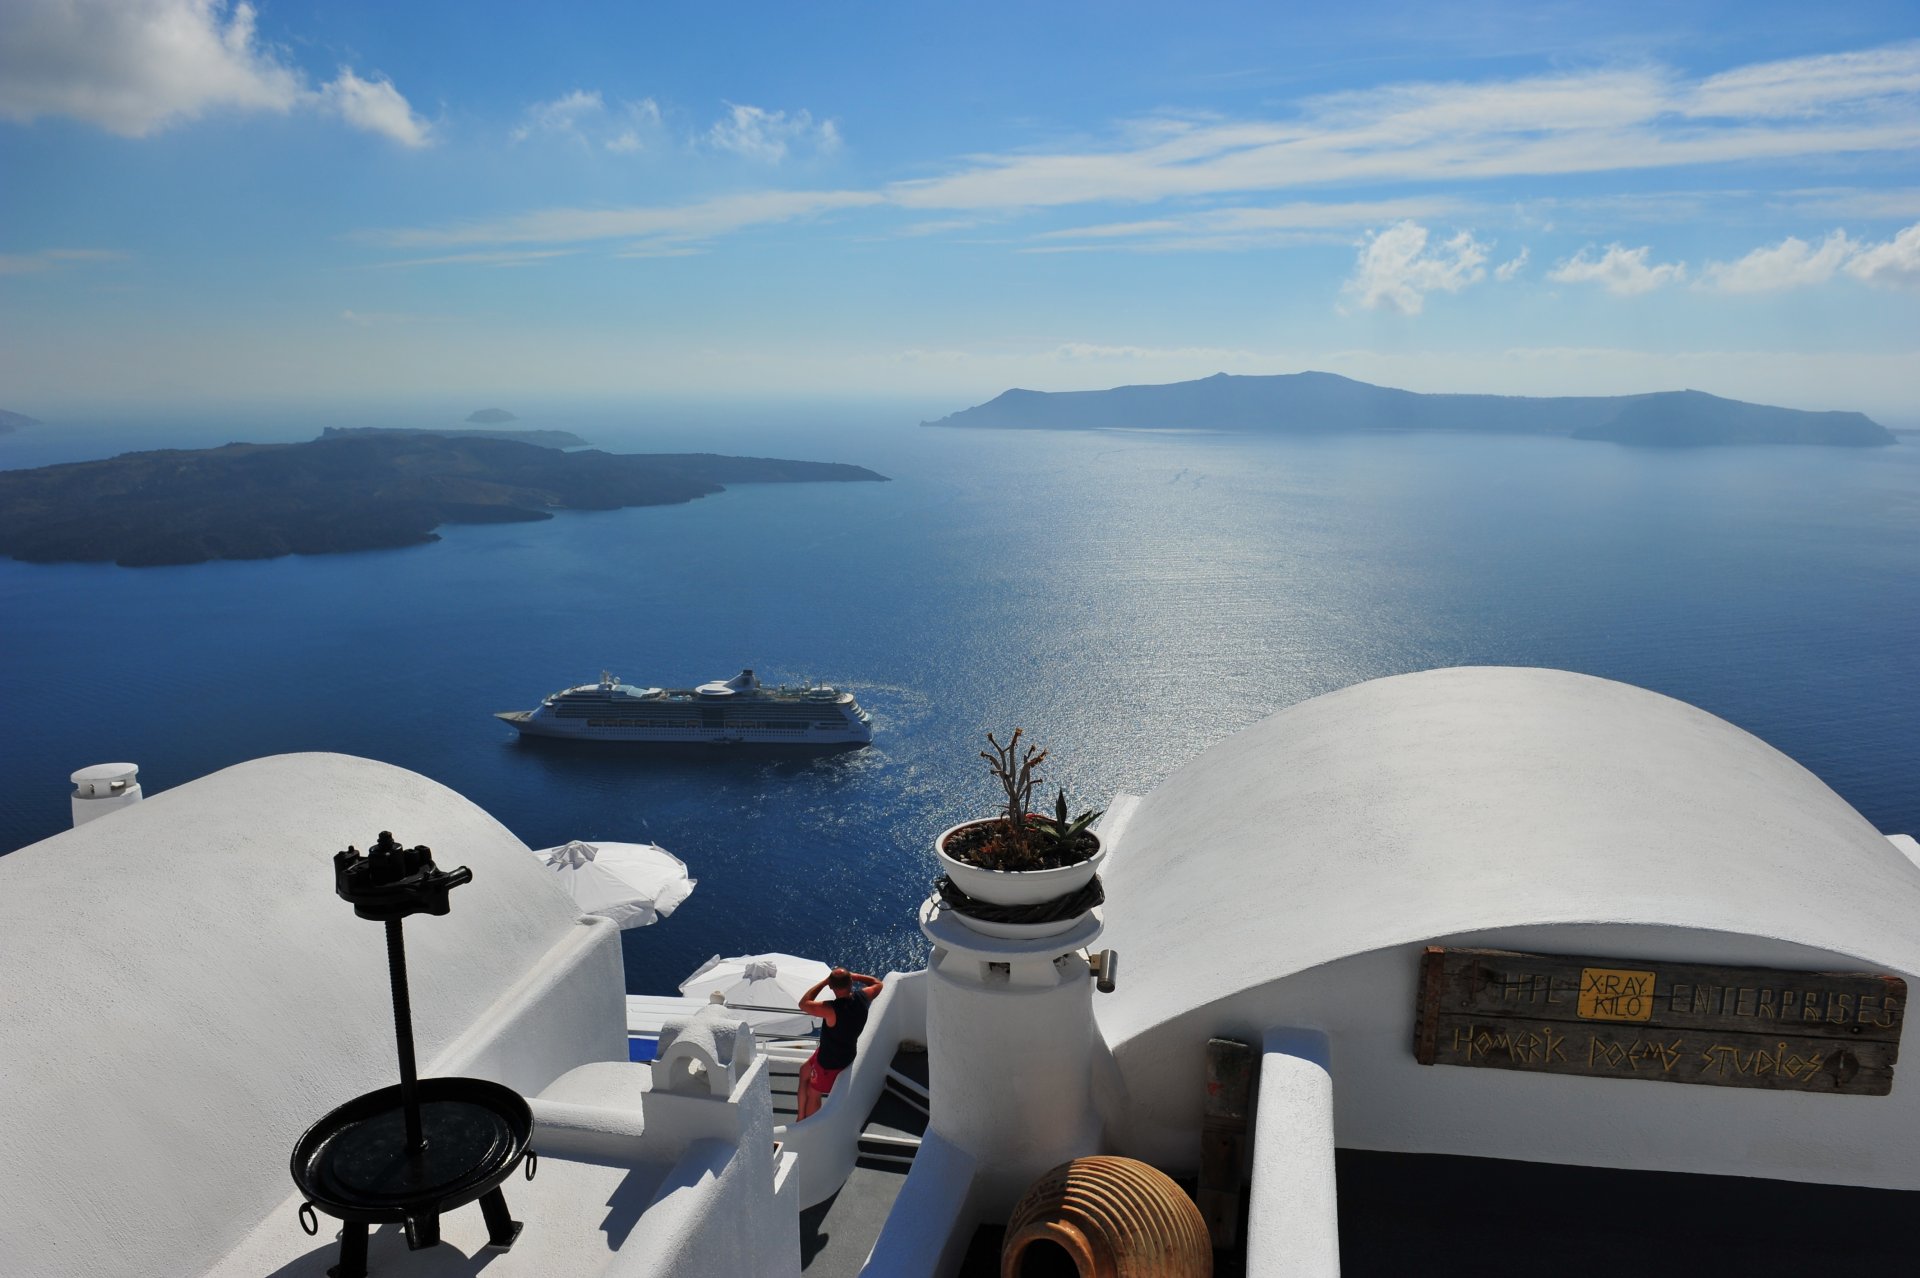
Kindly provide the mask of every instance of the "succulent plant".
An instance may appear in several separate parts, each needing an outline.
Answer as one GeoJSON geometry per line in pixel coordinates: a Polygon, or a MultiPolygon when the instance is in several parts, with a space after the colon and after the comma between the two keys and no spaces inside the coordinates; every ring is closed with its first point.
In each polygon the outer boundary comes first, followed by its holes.
{"type": "Polygon", "coordinates": [[[1053,815],[1032,811],[1033,796],[1043,779],[1037,771],[1049,752],[1032,745],[1021,748],[1023,730],[1017,728],[1004,746],[989,732],[990,751],[979,752],[1004,793],[1004,808],[997,817],[962,831],[945,850],[976,866],[1000,870],[1032,870],[1052,868],[1087,859],[1086,843],[1093,838],[1087,829],[1102,813],[1092,809],[1071,817],[1063,789],[1057,789],[1053,815]]]}

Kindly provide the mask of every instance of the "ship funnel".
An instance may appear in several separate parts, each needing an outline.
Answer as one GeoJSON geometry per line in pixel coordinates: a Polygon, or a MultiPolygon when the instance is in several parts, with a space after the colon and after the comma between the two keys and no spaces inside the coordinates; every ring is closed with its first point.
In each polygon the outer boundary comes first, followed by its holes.
{"type": "Polygon", "coordinates": [[[137,765],[132,763],[108,763],[83,768],[70,775],[75,788],[71,796],[72,822],[76,828],[94,819],[140,801],[143,796],[139,782],[137,765]]]}

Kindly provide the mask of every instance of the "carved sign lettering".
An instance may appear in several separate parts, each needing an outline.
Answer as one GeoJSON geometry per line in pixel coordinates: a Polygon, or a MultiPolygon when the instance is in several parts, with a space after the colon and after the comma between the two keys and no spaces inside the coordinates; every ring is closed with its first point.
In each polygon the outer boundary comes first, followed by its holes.
{"type": "Polygon", "coordinates": [[[1421,1063],[1851,1095],[1885,1095],[1891,1090],[1906,1002],[1906,983],[1897,977],[1541,955],[1430,946],[1423,957],[1415,1048],[1421,1063]]]}

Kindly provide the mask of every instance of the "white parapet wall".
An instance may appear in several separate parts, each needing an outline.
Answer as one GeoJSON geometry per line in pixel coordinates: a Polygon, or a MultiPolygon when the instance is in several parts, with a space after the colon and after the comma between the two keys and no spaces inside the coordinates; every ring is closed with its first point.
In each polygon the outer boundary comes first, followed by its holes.
{"type": "Polygon", "coordinates": [[[704,1036],[688,1053],[700,1066],[688,1072],[672,1057],[650,1066],[623,1062],[596,1063],[569,1072],[533,1101],[537,1144],[547,1155],[597,1164],[625,1165],[657,1176],[635,1221],[604,1272],[609,1275],[672,1275],[676,1278],[798,1278],[800,1267],[796,1196],[776,1165],[767,1059],[753,1054],[749,1035],[739,1063],[718,1059],[704,1036]]]}
{"type": "Polygon", "coordinates": [[[1339,1272],[1338,1208],[1335,1173],[1335,1122],[1329,1039],[1313,1030],[1279,1029],[1265,1034],[1259,1080],[1248,1231],[1246,1272],[1259,1278],[1336,1278],[1339,1272]]]}
{"type": "Polygon", "coordinates": [[[969,1246],[978,1212],[974,1202],[975,1162],[972,1156],[931,1131],[925,1138],[880,1234],[861,1272],[862,1278],[943,1278],[954,1273],[969,1246]]]}
{"type": "Polygon", "coordinates": [[[842,1073],[814,1116],[776,1128],[774,1134],[794,1157],[797,1196],[801,1208],[813,1206],[833,1196],[849,1176],[858,1157],[858,1136],[882,1090],[894,1055],[902,1043],[927,1041],[927,996],[926,973],[888,973],[862,1033],[854,1063],[842,1073]]]}

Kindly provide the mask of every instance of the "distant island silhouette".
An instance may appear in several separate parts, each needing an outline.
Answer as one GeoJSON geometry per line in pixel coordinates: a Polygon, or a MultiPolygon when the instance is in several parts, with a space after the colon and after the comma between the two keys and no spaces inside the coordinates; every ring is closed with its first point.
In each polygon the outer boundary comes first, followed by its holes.
{"type": "Polygon", "coordinates": [[[4,410],[0,410],[0,434],[6,434],[21,429],[44,424],[39,420],[21,413],[4,410]]]}
{"type": "Polygon", "coordinates": [[[497,424],[510,422],[518,420],[515,414],[496,407],[491,407],[478,410],[470,414],[465,420],[470,423],[481,424],[497,424]]]}
{"type": "Polygon", "coordinates": [[[1327,372],[1264,376],[1217,375],[1195,381],[1076,392],[1010,390],[988,402],[921,425],[1013,429],[1188,429],[1297,434],[1371,432],[1476,432],[1549,435],[1662,447],[1758,444],[1870,446],[1894,443],[1892,434],[1861,412],[1816,412],[1746,403],[1692,390],[1606,397],[1532,397],[1473,394],[1426,394],[1380,387],[1327,372]]]}
{"type": "Polygon", "coordinates": [[[363,427],[325,427],[320,439],[358,435],[435,435],[452,438],[481,438],[504,439],[552,448],[569,448],[587,445],[587,440],[569,431],[546,429],[491,429],[468,427],[433,428],[363,427]]]}
{"type": "Polygon", "coordinates": [[[151,566],[401,547],[435,541],[441,525],[549,520],[556,509],[589,510],[689,502],[731,484],[886,480],[886,476],[849,464],[698,454],[612,454],[595,450],[568,452],[510,440],[377,432],[336,434],[306,443],[268,445],[237,443],[210,449],[137,452],[110,459],[0,472],[0,554],[31,562],[99,562],[151,566]]]}

